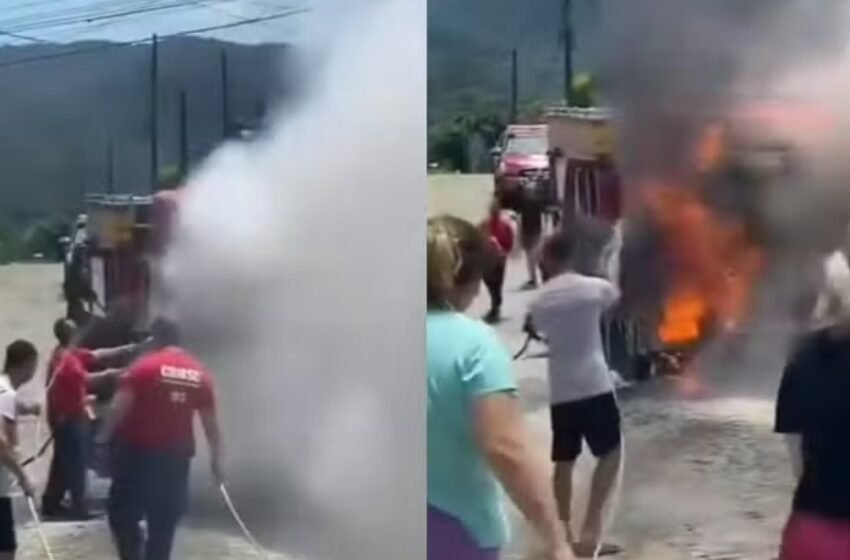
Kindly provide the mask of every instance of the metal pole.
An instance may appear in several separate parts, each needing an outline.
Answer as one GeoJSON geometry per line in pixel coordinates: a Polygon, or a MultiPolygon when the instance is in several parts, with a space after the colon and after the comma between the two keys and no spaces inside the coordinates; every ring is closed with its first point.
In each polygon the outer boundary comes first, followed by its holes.
{"type": "Polygon", "coordinates": [[[220,55],[221,89],[221,99],[222,135],[225,139],[230,135],[230,130],[229,88],[228,65],[227,49],[222,48],[220,55]]]}
{"type": "Polygon", "coordinates": [[[573,48],[572,15],[571,4],[571,0],[563,0],[562,7],[562,21],[561,36],[563,52],[564,88],[564,98],[568,106],[573,105],[573,62],[572,58],[573,48]]]}
{"type": "Polygon", "coordinates": [[[114,142],[112,136],[109,136],[107,143],[107,149],[106,153],[107,165],[106,169],[107,173],[107,191],[110,195],[115,192],[115,172],[114,165],[115,161],[114,150],[114,142]]]}
{"type": "Polygon", "coordinates": [[[179,95],[179,167],[181,176],[185,176],[188,171],[189,164],[188,143],[188,135],[187,98],[185,90],[181,90],[179,95]]]}
{"type": "Polygon", "coordinates": [[[516,123],[518,119],[518,52],[516,48],[514,48],[511,53],[511,90],[510,123],[516,123]]]}
{"type": "Polygon", "coordinates": [[[155,33],[152,37],[150,73],[150,97],[149,101],[150,105],[150,173],[151,189],[156,190],[159,179],[159,174],[158,109],[158,38],[155,33]]]}

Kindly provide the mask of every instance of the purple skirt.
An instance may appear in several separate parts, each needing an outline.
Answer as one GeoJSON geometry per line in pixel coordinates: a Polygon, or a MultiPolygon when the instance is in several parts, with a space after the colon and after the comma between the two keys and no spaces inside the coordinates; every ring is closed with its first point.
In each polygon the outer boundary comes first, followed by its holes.
{"type": "Polygon", "coordinates": [[[459,520],[429,505],[427,509],[427,560],[499,560],[499,550],[492,548],[485,549],[480,547],[459,520]]]}

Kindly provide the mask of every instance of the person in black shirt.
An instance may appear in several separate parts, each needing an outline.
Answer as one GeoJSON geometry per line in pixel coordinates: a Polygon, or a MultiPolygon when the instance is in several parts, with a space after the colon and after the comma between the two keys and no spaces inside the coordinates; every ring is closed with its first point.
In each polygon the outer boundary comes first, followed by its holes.
{"type": "Polygon", "coordinates": [[[522,199],[519,206],[520,222],[520,235],[522,247],[525,253],[529,277],[528,281],[522,289],[535,289],[538,285],[539,256],[542,234],[544,205],[540,197],[536,195],[534,182],[522,186],[522,199]]]}
{"type": "Polygon", "coordinates": [[[794,497],[792,514],[784,533],[780,560],[850,560],[850,313],[846,313],[845,318],[805,336],[792,354],[783,375],[776,405],[775,431],[785,435],[791,452],[793,470],[798,482],[794,497]]]}

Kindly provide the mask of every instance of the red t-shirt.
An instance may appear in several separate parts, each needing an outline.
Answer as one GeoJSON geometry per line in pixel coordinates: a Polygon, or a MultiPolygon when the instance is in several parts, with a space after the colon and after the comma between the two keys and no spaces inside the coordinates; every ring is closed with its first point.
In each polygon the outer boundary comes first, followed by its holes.
{"type": "Polygon", "coordinates": [[[120,389],[129,391],[133,397],[133,404],[125,419],[118,428],[117,437],[120,442],[145,451],[156,451],[194,454],[195,446],[193,430],[194,413],[215,410],[214,384],[212,378],[200,362],[185,351],[175,346],[148,353],[133,364],[121,380],[120,389]]]}
{"type": "Polygon", "coordinates": [[[495,239],[497,246],[496,248],[503,254],[508,254],[512,250],[514,241],[514,234],[513,229],[508,221],[501,216],[496,217],[489,217],[486,223],[487,232],[491,238],[495,239]]]}
{"type": "Polygon", "coordinates": [[[54,351],[48,364],[47,377],[47,382],[49,386],[47,393],[47,413],[51,421],[73,420],[85,418],[86,413],[86,399],[88,391],[87,379],[89,370],[94,366],[96,361],[94,353],[89,350],[78,348],[67,348],[57,347],[54,351]]]}

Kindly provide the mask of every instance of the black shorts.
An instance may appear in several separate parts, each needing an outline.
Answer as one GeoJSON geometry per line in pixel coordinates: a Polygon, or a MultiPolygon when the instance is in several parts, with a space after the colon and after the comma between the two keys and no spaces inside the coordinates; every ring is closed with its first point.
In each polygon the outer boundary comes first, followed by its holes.
{"type": "Polygon", "coordinates": [[[551,425],[553,434],[551,459],[555,462],[574,462],[581,453],[583,440],[586,441],[593,455],[598,458],[606,455],[618,448],[621,442],[621,423],[620,414],[616,399],[612,392],[576,401],[556,404],[551,407],[551,425]]]}
{"type": "Polygon", "coordinates": [[[11,498],[7,497],[0,497],[0,552],[7,553],[11,553],[16,551],[17,547],[14,519],[11,498]]]}

